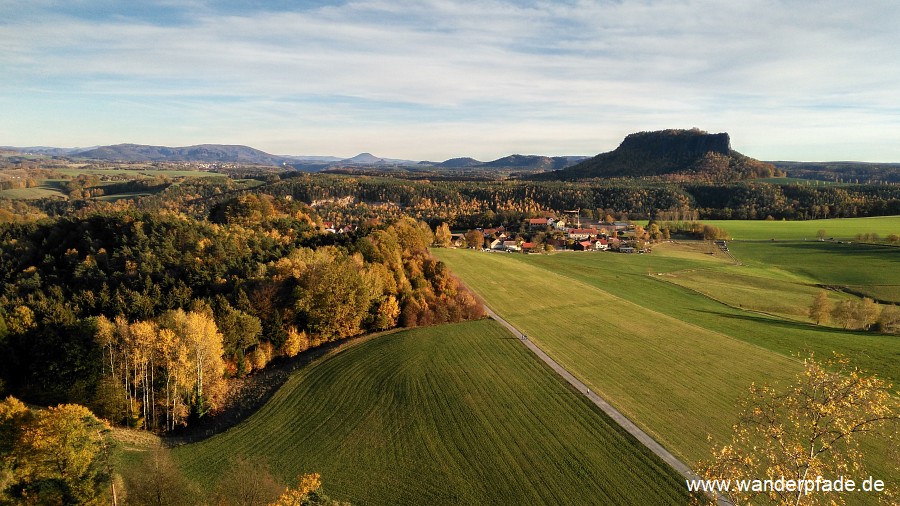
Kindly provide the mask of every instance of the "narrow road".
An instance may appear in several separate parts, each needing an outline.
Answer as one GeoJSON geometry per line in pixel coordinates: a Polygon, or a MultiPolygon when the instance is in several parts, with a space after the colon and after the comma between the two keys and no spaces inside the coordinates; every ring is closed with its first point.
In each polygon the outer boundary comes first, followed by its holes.
{"type": "MultiPolygon", "coordinates": [[[[687,480],[701,480],[699,476],[692,471],[690,467],[672,454],[648,434],[641,429],[620,412],[599,396],[557,362],[550,357],[542,350],[511,324],[502,318],[486,305],[484,305],[486,313],[509,330],[529,349],[558,374],[582,393],[612,419],[645,446],[679,473],[687,480]]],[[[731,502],[725,498],[720,496],[717,501],[718,506],[733,506],[731,502]]]]}

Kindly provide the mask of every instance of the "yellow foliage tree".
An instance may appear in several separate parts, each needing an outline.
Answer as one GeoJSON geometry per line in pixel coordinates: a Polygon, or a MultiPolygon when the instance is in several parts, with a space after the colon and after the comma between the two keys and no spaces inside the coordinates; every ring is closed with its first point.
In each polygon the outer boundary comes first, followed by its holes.
{"type": "Polygon", "coordinates": [[[281,351],[286,357],[293,357],[309,348],[309,339],[305,331],[298,331],[295,327],[291,326],[288,330],[287,334],[287,338],[282,346],[281,351]]]}
{"type": "Polygon", "coordinates": [[[108,426],[98,419],[85,407],[73,404],[65,404],[37,412],[32,421],[25,426],[13,452],[16,478],[23,492],[41,504],[103,504],[107,502],[105,496],[109,467],[108,457],[109,443],[106,438],[108,426]]]}
{"type": "MultiPolygon", "coordinates": [[[[742,402],[743,413],[734,430],[730,443],[713,448],[713,461],[699,465],[700,475],[709,480],[776,480],[781,479],[801,483],[821,477],[866,476],[859,441],[862,437],[879,438],[880,444],[889,448],[894,445],[900,420],[900,402],[889,384],[875,377],[864,376],[845,359],[838,357],[822,365],[811,358],[804,361],[804,371],[797,378],[795,383],[782,392],[768,386],[751,386],[749,398],[742,402]]],[[[842,494],[819,491],[777,489],[737,491],[733,486],[727,497],[736,505],[761,503],[784,505],[842,504],[842,494]]],[[[888,483],[888,488],[877,498],[890,504],[896,499],[897,483],[888,483]]]]}
{"type": "Polygon", "coordinates": [[[434,238],[434,245],[441,247],[447,247],[451,246],[452,234],[447,223],[443,223],[435,229],[434,238]]]}
{"type": "Polygon", "coordinates": [[[397,319],[401,312],[399,303],[393,295],[389,295],[382,300],[378,308],[374,324],[374,328],[381,330],[392,328],[397,325],[397,319]]]}
{"type": "Polygon", "coordinates": [[[828,297],[828,293],[822,289],[815,297],[809,309],[808,313],[811,319],[815,321],[817,325],[828,322],[832,309],[832,304],[828,297]]]}
{"type": "Polygon", "coordinates": [[[182,376],[189,378],[194,391],[191,407],[201,417],[208,409],[215,410],[224,392],[224,368],[222,338],[212,317],[206,313],[192,311],[188,312],[178,309],[168,312],[162,319],[162,326],[171,330],[174,334],[175,346],[183,349],[190,366],[189,370],[182,371],[182,376]]]}

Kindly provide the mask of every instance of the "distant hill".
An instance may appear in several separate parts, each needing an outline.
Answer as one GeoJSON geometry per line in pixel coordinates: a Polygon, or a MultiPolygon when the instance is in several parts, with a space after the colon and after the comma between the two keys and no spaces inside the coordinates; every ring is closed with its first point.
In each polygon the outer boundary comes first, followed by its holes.
{"type": "Polygon", "coordinates": [[[69,156],[101,160],[131,162],[149,162],[158,161],[181,162],[232,163],[238,163],[268,165],[281,165],[286,162],[290,162],[291,158],[274,155],[252,148],[240,145],[229,145],[207,144],[183,147],[172,147],[129,144],[110,145],[73,153],[69,156]]]}
{"type": "Polygon", "coordinates": [[[76,152],[82,151],[93,148],[82,147],[84,148],[64,148],[40,146],[24,147],[20,147],[2,146],[3,149],[25,154],[29,154],[51,156],[66,156],[76,152]]]}
{"type": "Polygon", "coordinates": [[[727,133],[712,134],[696,129],[686,130],[667,130],[629,134],[615,151],[603,153],[565,169],[534,175],[531,179],[542,180],[574,180],[594,178],[639,177],[658,177],[671,180],[698,180],[721,181],[775,176],[775,166],[747,157],[731,149],[730,138],[727,133]]]}
{"type": "Polygon", "coordinates": [[[459,158],[453,158],[434,165],[437,167],[446,168],[462,168],[475,167],[483,165],[483,162],[477,160],[469,157],[463,157],[459,158]]]}
{"type": "Polygon", "coordinates": [[[336,165],[358,165],[369,166],[392,165],[399,165],[408,166],[417,165],[421,162],[411,160],[384,158],[379,157],[367,152],[363,152],[351,158],[341,160],[333,164],[336,165]]]}
{"type": "Polygon", "coordinates": [[[528,155],[514,154],[488,162],[481,162],[469,157],[451,159],[436,165],[436,167],[447,168],[487,169],[500,170],[512,170],[528,172],[538,172],[563,169],[589,157],[582,156],[567,156],[551,157],[539,155],[528,155]]]}

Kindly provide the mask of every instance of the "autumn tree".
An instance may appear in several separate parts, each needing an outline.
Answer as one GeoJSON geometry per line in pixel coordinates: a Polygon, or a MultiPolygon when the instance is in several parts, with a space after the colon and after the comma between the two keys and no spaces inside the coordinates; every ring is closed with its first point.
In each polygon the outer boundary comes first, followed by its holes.
{"type": "Polygon", "coordinates": [[[275,479],[266,463],[261,458],[250,458],[239,455],[232,460],[216,486],[217,496],[217,504],[224,506],[255,506],[268,504],[276,500],[285,489],[275,479]]]}
{"type": "Polygon", "coordinates": [[[831,312],[831,319],[846,329],[852,328],[855,318],[855,310],[853,301],[849,300],[843,300],[834,307],[831,312]]]}
{"type": "Polygon", "coordinates": [[[828,293],[823,290],[818,293],[813,300],[808,312],[810,318],[814,320],[817,325],[828,322],[832,309],[832,304],[828,297],[828,293]]]}
{"type": "Polygon", "coordinates": [[[296,327],[290,326],[287,331],[287,337],[280,351],[285,356],[290,358],[295,356],[299,353],[308,349],[310,345],[310,341],[305,331],[298,331],[296,327]]]}
{"type": "Polygon", "coordinates": [[[105,504],[110,477],[108,427],[83,406],[72,404],[64,404],[37,412],[20,430],[11,457],[13,464],[13,483],[10,495],[29,498],[41,504],[105,504]]]}
{"type": "Polygon", "coordinates": [[[326,340],[333,340],[360,334],[362,330],[361,324],[368,311],[373,295],[364,282],[359,265],[346,257],[339,255],[320,256],[307,267],[300,279],[295,294],[297,299],[296,309],[304,326],[313,333],[326,340]]]}
{"type": "Polygon", "coordinates": [[[434,238],[434,245],[440,247],[451,247],[452,235],[449,226],[445,221],[435,229],[434,238]]]}
{"type": "Polygon", "coordinates": [[[881,311],[881,306],[868,297],[865,297],[855,302],[854,307],[854,316],[856,321],[856,325],[861,329],[868,330],[871,326],[877,322],[881,311]]]}
{"type": "MultiPolygon", "coordinates": [[[[742,413],[729,443],[714,447],[712,461],[700,464],[700,473],[705,479],[738,481],[760,479],[815,480],[817,476],[867,476],[860,441],[874,439],[887,448],[895,443],[900,415],[900,402],[889,384],[878,378],[866,376],[857,369],[851,367],[846,359],[839,357],[822,364],[810,358],[804,361],[804,371],[798,375],[794,383],[783,390],[768,386],[751,385],[750,396],[741,402],[742,413]]],[[[739,491],[733,488],[727,495],[735,505],[765,503],[783,505],[807,505],[843,503],[840,494],[783,490],[739,491]]],[[[889,489],[880,498],[889,503],[895,498],[896,489],[889,489]]]]}
{"type": "Polygon", "coordinates": [[[176,361],[173,365],[185,369],[180,371],[180,377],[188,379],[192,387],[190,402],[191,411],[194,416],[200,417],[217,408],[224,390],[224,370],[222,338],[212,317],[201,312],[188,312],[178,309],[167,313],[161,319],[161,326],[172,331],[174,341],[173,346],[181,351],[186,360],[185,362],[176,361]]]}
{"type": "Polygon", "coordinates": [[[396,298],[392,295],[388,295],[379,303],[376,315],[373,324],[373,328],[377,330],[384,330],[395,327],[401,312],[400,306],[396,298]]]}
{"type": "Polygon", "coordinates": [[[299,476],[296,488],[289,487],[273,502],[268,506],[349,506],[351,503],[336,501],[326,496],[321,493],[321,477],[318,472],[299,476]]]}
{"type": "Polygon", "coordinates": [[[257,345],[262,334],[262,326],[259,318],[231,306],[223,296],[219,295],[215,299],[215,317],[217,326],[223,337],[223,347],[226,357],[236,363],[240,362],[244,356],[253,346],[257,345]]]}
{"type": "Polygon", "coordinates": [[[12,503],[12,494],[20,492],[21,487],[16,487],[18,479],[17,475],[18,467],[15,457],[13,453],[20,443],[25,428],[33,418],[32,412],[19,400],[10,396],[0,402],[0,504],[12,503]],[[10,490],[16,488],[20,490],[10,490]]]}
{"type": "Polygon", "coordinates": [[[146,506],[177,506],[197,503],[200,498],[198,488],[187,479],[172,458],[170,451],[164,447],[158,447],[143,453],[134,464],[126,467],[123,478],[125,487],[126,504],[146,506]]]}
{"type": "Polygon", "coordinates": [[[893,334],[900,334],[900,307],[893,305],[888,305],[883,308],[878,320],[879,330],[882,332],[893,334]]]}
{"type": "Polygon", "coordinates": [[[484,243],[484,237],[483,233],[479,230],[471,230],[465,234],[466,243],[468,248],[479,249],[483,247],[484,243]]]}

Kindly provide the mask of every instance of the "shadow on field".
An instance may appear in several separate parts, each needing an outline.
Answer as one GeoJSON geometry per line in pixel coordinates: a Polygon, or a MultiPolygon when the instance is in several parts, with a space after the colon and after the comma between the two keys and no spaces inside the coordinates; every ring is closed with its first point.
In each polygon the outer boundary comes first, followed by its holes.
{"type": "Polygon", "coordinates": [[[817,325],[811,323],[807,323],[749,314],[737,314],[706,310],[694,310],[695,312],[709,314],[717,317],[740,320],[749,321],[756,323],[764,324],[770,327],[775,327],[788,329],[811,330],[816,330],[817,332],[838,334],[857,333],[863,335],[869,335],[869,333],[860,331],[849,330],[827,326],[817,325]]]}
{"type": "Polygon", "coordinates": [[[333,341],[305,351],[292,358],[277,358],[264,368],[243,378],[230,379],[228,384],[229,394],[225,405],[217,414],[204,417],[188,426],[162,436],[163,444],[170,447],[201,441],[227,430],[243,421],[263,406],[294,372],[329,354],[336,353],[342,349],[373,338],[401,331],[403,327],[371,334],[366,334],[337,341],[333,341]]]}

